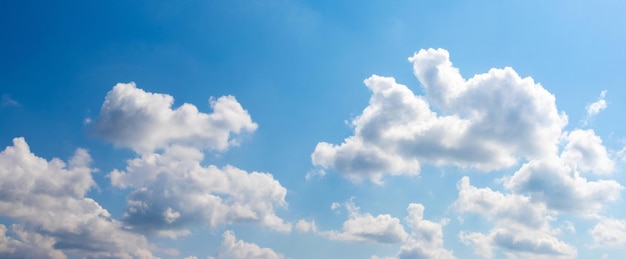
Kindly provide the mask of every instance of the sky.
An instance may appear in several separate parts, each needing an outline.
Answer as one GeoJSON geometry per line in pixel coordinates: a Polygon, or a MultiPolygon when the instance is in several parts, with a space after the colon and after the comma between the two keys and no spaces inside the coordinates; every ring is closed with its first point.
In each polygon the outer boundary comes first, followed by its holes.
{"type": "Polygon", "coordinates": [[[0,258],[617,258],[626,253],[626,128],[622,111],[626,110],[626,32],[625,1],[311,1],[297,0],[153,2],[155,1],[0,1],[0,258]]]}

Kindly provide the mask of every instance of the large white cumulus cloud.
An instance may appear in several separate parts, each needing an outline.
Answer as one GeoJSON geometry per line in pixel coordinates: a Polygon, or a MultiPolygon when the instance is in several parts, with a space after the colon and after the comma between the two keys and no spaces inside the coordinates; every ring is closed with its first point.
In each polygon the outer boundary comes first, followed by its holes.
{"type": "Polygon", "coordinates": [[[166,94],[150,93],[136,87],[134,83],[118,83],[107,95],[101,109],[99,116],[95,122],[93,128],[96,134],[118,146],[129,147],[139,153],[145,153],[164,148],[173,143],[184,144],[210,150],[226,150],[229,146],[237,144],[236,134],[255,131],[258,125],[251,120],[249,113],[242,107],[233,96],[224,96],[217,99],[210,98],[210,104],[213,110],[210,114],[199,112],[195,105],[186,103],[175,109],[171,109],[174,101],[172,96],[166,94]]]}
{"type": "Polygon", "coordinates": [[[269,248],[262,248],[256,244],[243,241],[244,240],[237,240],[237,239],[233,231],[226,231],[223,235],[223,241],[220,247],[219,251],[217,251],[215,256],[208,257],[211,259],[246,259],[250,258],[265,259],[280,259],[285,257],[281,254],[276,252],[269,248]]]}
{"type": "Polygon", "coordinates": [[[253,222],[283,232],[289,232],[292,226],[276,215],[275,208],[287,206],[285,199],[287,191],[270,173],[248,172],[229,165],[219,168],[213,165],[203,165],[204,151],[225,151],[228,147],[238,144],[237,135],[246,132],[253,132],[258,126],[232,95],[209,100],[214,112],[208,114],[200,112],[194,105],[188,104],[172,109],[173,97],[169,95],[147,92],[130,83],[116,85],[107,95],[94,126],[96,133],[118,146],[131,148],[137,153],[137,157],[128,161],[127,167],[123,170],[113,170],[109,176],[114,187],[131,189],[123,221],[129,228],[141,233],[173,237],[188,234],[188,227],[200,225],[213,227],[241,222],[253,222]]]}
{"type": "Polygon", "coordinates": [[[78,149],[68,164],[57,158],[48,161],[33,154],[24,138],[15,138],[10,146],[0,153],[0,215],[19,221],[20,225],[13,225],[12,230],[18,238],[16,239],[6,237],[7,229],[3,224],[0,229],[4,237],[0,237],[0,254],[9,257],[34,256],[42,258],[63,258],[69,253],[87,257],[148,258],[153,257],[145,237],[124,230],[121,223],[111,218],[110,214],[95,201],[85,197],[86,192],[95,184],[91,176],[92,169],[88,167],[91,159],[86,150],[78,149]]]}
{"type": "Polygon", "coordinates": [[[279,231],[288,232],[292,227],[275,214],[276,207],[286,207],[285,198],[287,191],[270,173],[249,172],[230,166],[221,168],[211,165],[202,167],[203,153],[193,147],[173,146],[165,149],[163,154],[151,153],[129,161],[125,171],[114,170],[110,175],[112,184],[117,187],[134,189],[128,198],[128,206],[123,220],[136,230],[172,236],[185,233],[186,226],[197,224],[207,225],[211,227],[239,222],[256,222],[279,231]]]}
{"type": "Polygon", "coordinates": [[[354,134],[338,145],[322,142],[318,144],[312,155],[313,164],[325,169],[333,169],[355,180],[367,179],[379,183],[383,174],[418,174],[421,161],[439,165],[451,165],[474,168],[487,171],[512,166],[521,158],[532,159],[556,152],[561,132],[567,121],[566,115],[557,111],[555,97],[529,77],[523,79],[511,68],[491,69],[488,73],[477,75],[467,80],[463,79],[457,68],[453,67],[447,51],[442,49],[420,50],[410,60],[414,66],[414,72],[426,91],[426,96],[415,95],[407,86],[396,83],[394,79],[375,75],[365,80],[365,85],[373,92],[369,104],[358,117],[353,120],[354,134]]]}
{"type": "Polygon", "coordinates": [[[458,211],[464,213],[472,213],[480,215],[495,223],[493,229],[486,234],[477,232],[466,233],[461,231],[459,238],[463,243],[474,246],[475,253],[485,258],[492,258],[494,250],[500,249],[505,253],[526,257],[543,257],[547,258],[562,257],[568,258],[576,255],[577,251],[573,246],[560,240],[554,235],[555,231],[550,225],[557,215],[542,203],[534,203],[526,196],[515,194],[505,194],[486,188],[478,188],[471,185],[468,177],[463,177],[458,185],[459,197],[452,206],[458,211]]]}

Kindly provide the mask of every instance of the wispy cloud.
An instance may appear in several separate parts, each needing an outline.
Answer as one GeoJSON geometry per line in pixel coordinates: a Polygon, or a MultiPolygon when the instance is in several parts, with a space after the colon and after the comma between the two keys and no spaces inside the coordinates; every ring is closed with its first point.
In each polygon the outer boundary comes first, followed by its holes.
{"type": "Polygon", "coordinates": [[[584,120],[582,122],[583,126],[587,126],[590,120],[601,111],[607,108],[607,104],[605,98],[607,91],[608,90],[604,90],[600,92],[600,96],[597,101],[587,105],[586,110],[586,116],[584,120]]]}
{"type": "Polygon", "coordinates": [[[3,107],[21,107],[21,106],[16,100],[12,99],[10,95],[8,94],[3,94],[0,100],[0,106],[3,107]]]}

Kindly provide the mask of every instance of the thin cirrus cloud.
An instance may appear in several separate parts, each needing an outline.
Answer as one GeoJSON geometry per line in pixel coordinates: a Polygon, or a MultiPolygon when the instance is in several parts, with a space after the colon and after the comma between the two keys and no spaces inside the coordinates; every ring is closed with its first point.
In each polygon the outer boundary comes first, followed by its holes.
{"type": "Polygon", "coordinates": [[[426,96],[417,96],[410,89],[391,78],[374,75],[365,80],[365,85],[373,92],[369,104],[360,115],[353,119],[354,135],[347,138],[339,145],[319,142],[311,156],[313,164],[323,169],[332,169],[355,181],[366,180],[381,183],[383,175],[415,174],[419,173],[421,163],[467,167],[488,171],[514,166],[522,158],[536,158],[555,152],[558,147],[560,134],[567,121],[566,115],[557,111],[555,97],[529,77],[521,78],[512,68],[492,69],[487,73],[477,75],[468,80],[464,79],[450,61],[448,51],[441,49],[420,50],[410,60],[413,64],[415,74],[425,89],[426,96]]]}

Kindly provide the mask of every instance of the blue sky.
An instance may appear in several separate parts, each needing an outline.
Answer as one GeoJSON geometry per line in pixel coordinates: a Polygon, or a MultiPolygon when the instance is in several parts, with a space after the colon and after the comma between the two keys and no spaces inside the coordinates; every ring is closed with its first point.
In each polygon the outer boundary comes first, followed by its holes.
{"type": "Polygon", "coordinates": [[[626,212],[624,207],[626,124],[622,124],[626,60],[625,3],[618,1],[480,1],[273,1],[188,1],[172,4],[143,1],[89,1],[69,4],[38,1],[0,2],[0,126],[0,257],[21,258],[451,258],[618,258],[626,252],[626,212]]]}

